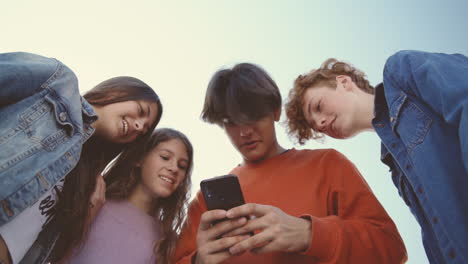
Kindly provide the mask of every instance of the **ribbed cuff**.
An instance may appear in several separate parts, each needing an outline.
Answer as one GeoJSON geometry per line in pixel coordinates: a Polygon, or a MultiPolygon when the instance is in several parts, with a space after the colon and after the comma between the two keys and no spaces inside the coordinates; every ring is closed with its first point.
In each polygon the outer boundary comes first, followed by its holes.
{"type": "Polygon", "coordinates": [[[312,224],[311,241],[309,248],[305,251],[299,253],[305,255],[312,256],[317,258],[322,261],[328,261],[332,259],[340,245],[339,240],[339,235],[337,223],[332,219],[337,217],[336,216],[332,216],[320,218],[309,215],[302,215],[301,218],[310,219],[312,224]]]}

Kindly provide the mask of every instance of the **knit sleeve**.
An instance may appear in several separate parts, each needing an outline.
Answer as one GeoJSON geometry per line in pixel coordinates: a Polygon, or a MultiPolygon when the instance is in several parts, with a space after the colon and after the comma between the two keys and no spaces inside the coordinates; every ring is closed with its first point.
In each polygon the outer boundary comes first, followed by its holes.
{"type": "Polygon", "coordinates": [[[354,165],[341,154],[334,150],[330,150],[323,157],[323,163],[326,167],[324,176],[331,180],[331,192],[328,205],[333,214],[323,217],[308,215],[302,216],[312,219],[312,235],[310,247],[303,254],[316,257],[320,263],[403,263],[407,260],[406,249],[395,225],[388,215],[354,165]]]}

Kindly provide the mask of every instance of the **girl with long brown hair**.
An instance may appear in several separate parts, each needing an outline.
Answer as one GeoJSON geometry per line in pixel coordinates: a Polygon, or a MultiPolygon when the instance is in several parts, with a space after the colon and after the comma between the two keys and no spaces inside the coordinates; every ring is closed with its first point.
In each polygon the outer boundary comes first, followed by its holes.
{"type": "Polygon", "coordinates": [[[82,244],[75,248],[68,262],[73,263],[169,263],[185,214],[185,208],[188,200],[191,183],[191,173],[193,165],[193,148],[187,137],[180,132],[172,129],[165,128],[156,130],[147,141],[142,141],[124,151],[112,165],[104,177],[107,184],[106,201],[91,226],[87,237],[82,244]]]}
{"type": "Polygon", "coordinates": [[[42,263],[49,257],[50,249],[55,247],[53,259],[61,259],[65,248],[71,248],[82,240],[93,213],[90,205],[100,206],[90,199],[100,175],[107,164],[124,149],[140,139],[144,139],[156,126],[162,116],[162,106],[158,96],[150,86],[136,78],[124,76],[113,78],[102,82],[82,96],[79,93],[77,78],[72,70],[58,60],[24,52],[0,54],[0,140],[0,244],[0,262],[11,263],[42,263]],[[29,249],[37,237],[36,243],[29,249]]]}

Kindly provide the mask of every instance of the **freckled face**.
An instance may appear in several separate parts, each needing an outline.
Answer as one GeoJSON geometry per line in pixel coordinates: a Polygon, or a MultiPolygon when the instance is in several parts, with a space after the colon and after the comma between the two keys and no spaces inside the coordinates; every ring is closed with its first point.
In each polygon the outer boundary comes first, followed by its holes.
{"type": "Polygon", "coordinates": [[[354,136],[358,131],[356,124],[356,113],[357,111],[351,93],[342,86],[342,84],[338,83],[336,89],[323,86],[319,86],[308,88],[304,95],[303,102],[303,112],[305,117],[311,128],[315,131],[323,133],[333,138],[342,139],[348,138],[354,136]]]}

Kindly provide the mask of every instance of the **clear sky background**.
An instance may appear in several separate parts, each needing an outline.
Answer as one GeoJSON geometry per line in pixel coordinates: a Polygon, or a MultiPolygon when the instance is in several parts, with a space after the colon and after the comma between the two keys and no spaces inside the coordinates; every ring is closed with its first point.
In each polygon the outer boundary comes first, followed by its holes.
{"type": "MultiPolygon", "coordinates": [[[[120,75],[127,75],[140,78],[154,88],[164,103],[164,113],[159,127],[171,127],[186,133],[195,147],[195,167],[193,175],[193,192],[198,191],[200,181],[206,178],[224,174],[241,161],[240,155],[234,150],[224,132],[216,126],[203,123],[199,118],[207,83],[215,70],[241,62],[252,62],[263,66],[278,84],[284,99],[297,75],[319,66],[326,58],[335,57],[352,63],[366,73],[372,84],[381,82],[383,66],[387,57],[400,49],[414,49],[427,51],[468,54],[468,1],[461,1],[290,1],[255,1],[251,0],[229,1],[86,1],[38,1],[16,0],[1,2],[0,7],[0,52],[27,51],[57,58],[72,68],[80,79],[80,90],[84,92],[103,80],[120,75]]],[[[297,146],[286,136],[284,126],[278,125],[277,132],[280,144],[288,148],[335,148],[346,155],[359,169],[380,201],[396,223],[407,247],[410,264],[427,263],[418,225],[393,186],[389,171],[379,160],[380,146],[378,137],[373,133],[365,133],[345,142],[327,138],[324,143],[310,142],[303,146],[297,146]]]]}

